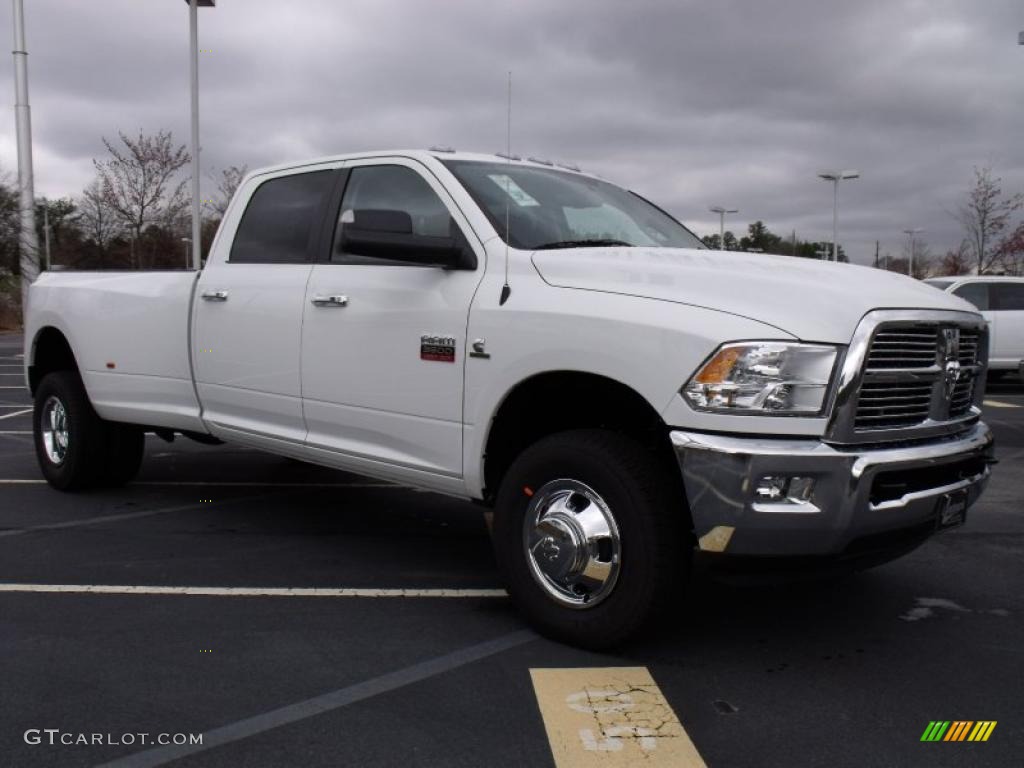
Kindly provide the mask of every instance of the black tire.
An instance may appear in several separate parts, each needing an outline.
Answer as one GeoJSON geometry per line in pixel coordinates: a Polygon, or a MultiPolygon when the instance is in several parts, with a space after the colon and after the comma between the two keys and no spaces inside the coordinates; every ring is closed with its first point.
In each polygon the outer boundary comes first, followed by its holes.
{"type": "Polygon", "coordinates": [[[129,482],[137,475],[144,455],[145,443],[145,435],[142,429],[133,425],[110,422],[103,422],[106,432],[106,459],[100,474],[99,484],[114,487],[121,486],[129,482]]]}
{"type": "Polygon", "coordinates": [[[554,434],[527,448],[513,463],[500,486],[495,511],[493,533],[497,560],[512,599],[534,627],[551,638],[591,649],[605,649],[618,646],[659,616],[681,610],[681,596],[692,557],[692,547],[686,534],[686,503],[673,479],[654,453],[628,437],[604,430],[580,430],[554,434]],[[524,539],[528,513],[531,520],[540,501],[531,501],[538,490],[564,480],[580,483],[596,492],[614,518],[618,528],[621,550],[617,578],[596,604],[579,607],[568,606],[553,596],[534,572],[524,539]]]}
{"type": "Polygon", "coordinates": [[[107,433],[104,423],[93,409],[77,372],[65,370],[49,373],[43,378],[36,391],[33,418],[34,439],[37,457],[43,475],[51,486],[61,491],[73,491],[96,485],[102,478],[102,470],[107,451],[107,433]],[[64,453],[59,461],[50,457],[44,438],[43,420],[51,403],[57,403],[63,410],[68,440],[64,453]]]}

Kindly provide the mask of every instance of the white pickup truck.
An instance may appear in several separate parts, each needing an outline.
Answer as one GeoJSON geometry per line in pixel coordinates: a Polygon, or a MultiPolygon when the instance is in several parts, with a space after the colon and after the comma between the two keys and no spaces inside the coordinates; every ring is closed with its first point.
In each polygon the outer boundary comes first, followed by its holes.
{"type": "Polygon", "coordinates": [[[249,174],[234,197],[201,272],[46,273],[31,288],[25,338],[26,377],[35,399],[34,435],[42,473],[58,490],[127,482],[141,465],[144,432],[230,442],[492,505],[495,551],[510,593],[535,626],[555,637],[590,647],[614,646],[658,613],[674,610],[693,555],[838,558],[867,564],[907,551],[937,530],[959,524],[987,482],[994,443],[979,411],[986,373],[988,327],[970,304],[909,279],[864,267],[705,249],[691,232],[645,198],[598,178],[550,163],[437,150],[348,155],[249,174]]]}

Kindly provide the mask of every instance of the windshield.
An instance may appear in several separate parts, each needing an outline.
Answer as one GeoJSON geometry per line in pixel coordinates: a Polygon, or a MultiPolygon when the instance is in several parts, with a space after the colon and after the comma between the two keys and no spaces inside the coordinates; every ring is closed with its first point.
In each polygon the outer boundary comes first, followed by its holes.
{"type": "Polygon", "coordinates": [[[447,160],[443,163],[463,185],[485,213],[501,237],[513,247],[528,250],[593,246],[631,246],[705,248],[699,238],[666,213],[638,195],[604,181],[564,171],[499,162],[447,160]],[[506,211],[512,236],[506,236],[506,211]]]}

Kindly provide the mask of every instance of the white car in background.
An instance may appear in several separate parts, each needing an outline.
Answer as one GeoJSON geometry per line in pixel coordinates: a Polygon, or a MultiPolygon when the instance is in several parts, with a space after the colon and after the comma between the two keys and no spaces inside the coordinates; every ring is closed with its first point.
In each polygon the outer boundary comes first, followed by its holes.
{"type": "Polygon", "coordinates": [[[968,276],[933,278],[924,281],[932,286],[953,294],[973,304],[985,318],[990,328],[989,377],[1004,375],[1008,372],[1018,373],[1024,383],[1024,306],[1024,277],[968,276]]]}

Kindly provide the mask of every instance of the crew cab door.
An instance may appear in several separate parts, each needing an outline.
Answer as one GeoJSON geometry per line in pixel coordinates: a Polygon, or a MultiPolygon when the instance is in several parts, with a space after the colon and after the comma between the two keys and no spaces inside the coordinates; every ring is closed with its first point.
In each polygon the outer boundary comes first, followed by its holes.
{"type": "Polygon", "coordinates": [[[302,343],[303,402],[309,445],[316,458],[347,467],[401,477],[403,472],[419,471],[454,480],[462,476],[463,383],[468,315],[471,300],[483,273],[483,251],[454,202],[430,171],[412,160],[397,159],[347,162],[344,179],[336,189],[318,263],[313,267],[305,304],[302,343]],[[404,260],[419,250],[389,251],[391,258],[355,240],[355,226],[381,229],[380,237],[387,239],[394,220],[406,223],[409,244],[461,241],[470,260],[459,268],[445,268],[427,263],[431,258],[404,260]]]}
{"type": "Polygon", "coordinates": [[[194,313],[193,354],[196,383],[205,421],[215,434],[251,440],[284,439],[302,446],[306,431],[302,413],[300,373],[301,331],[306,293],[322,219],[338,171],[323,168],[262,175],[249,180],[237,199],[248,201],[243,210],[230,210],[215,248],[199,279],[194,313]]]}
{"type": "Polygon", "coordinates": [[[1024,360],[1024,283],[1014,282],[995,282],[990,284],[990,291],[993,313],[996,317],[995,343],[1001,357],[1009,359],[1018,364],[1024,360]]]}

